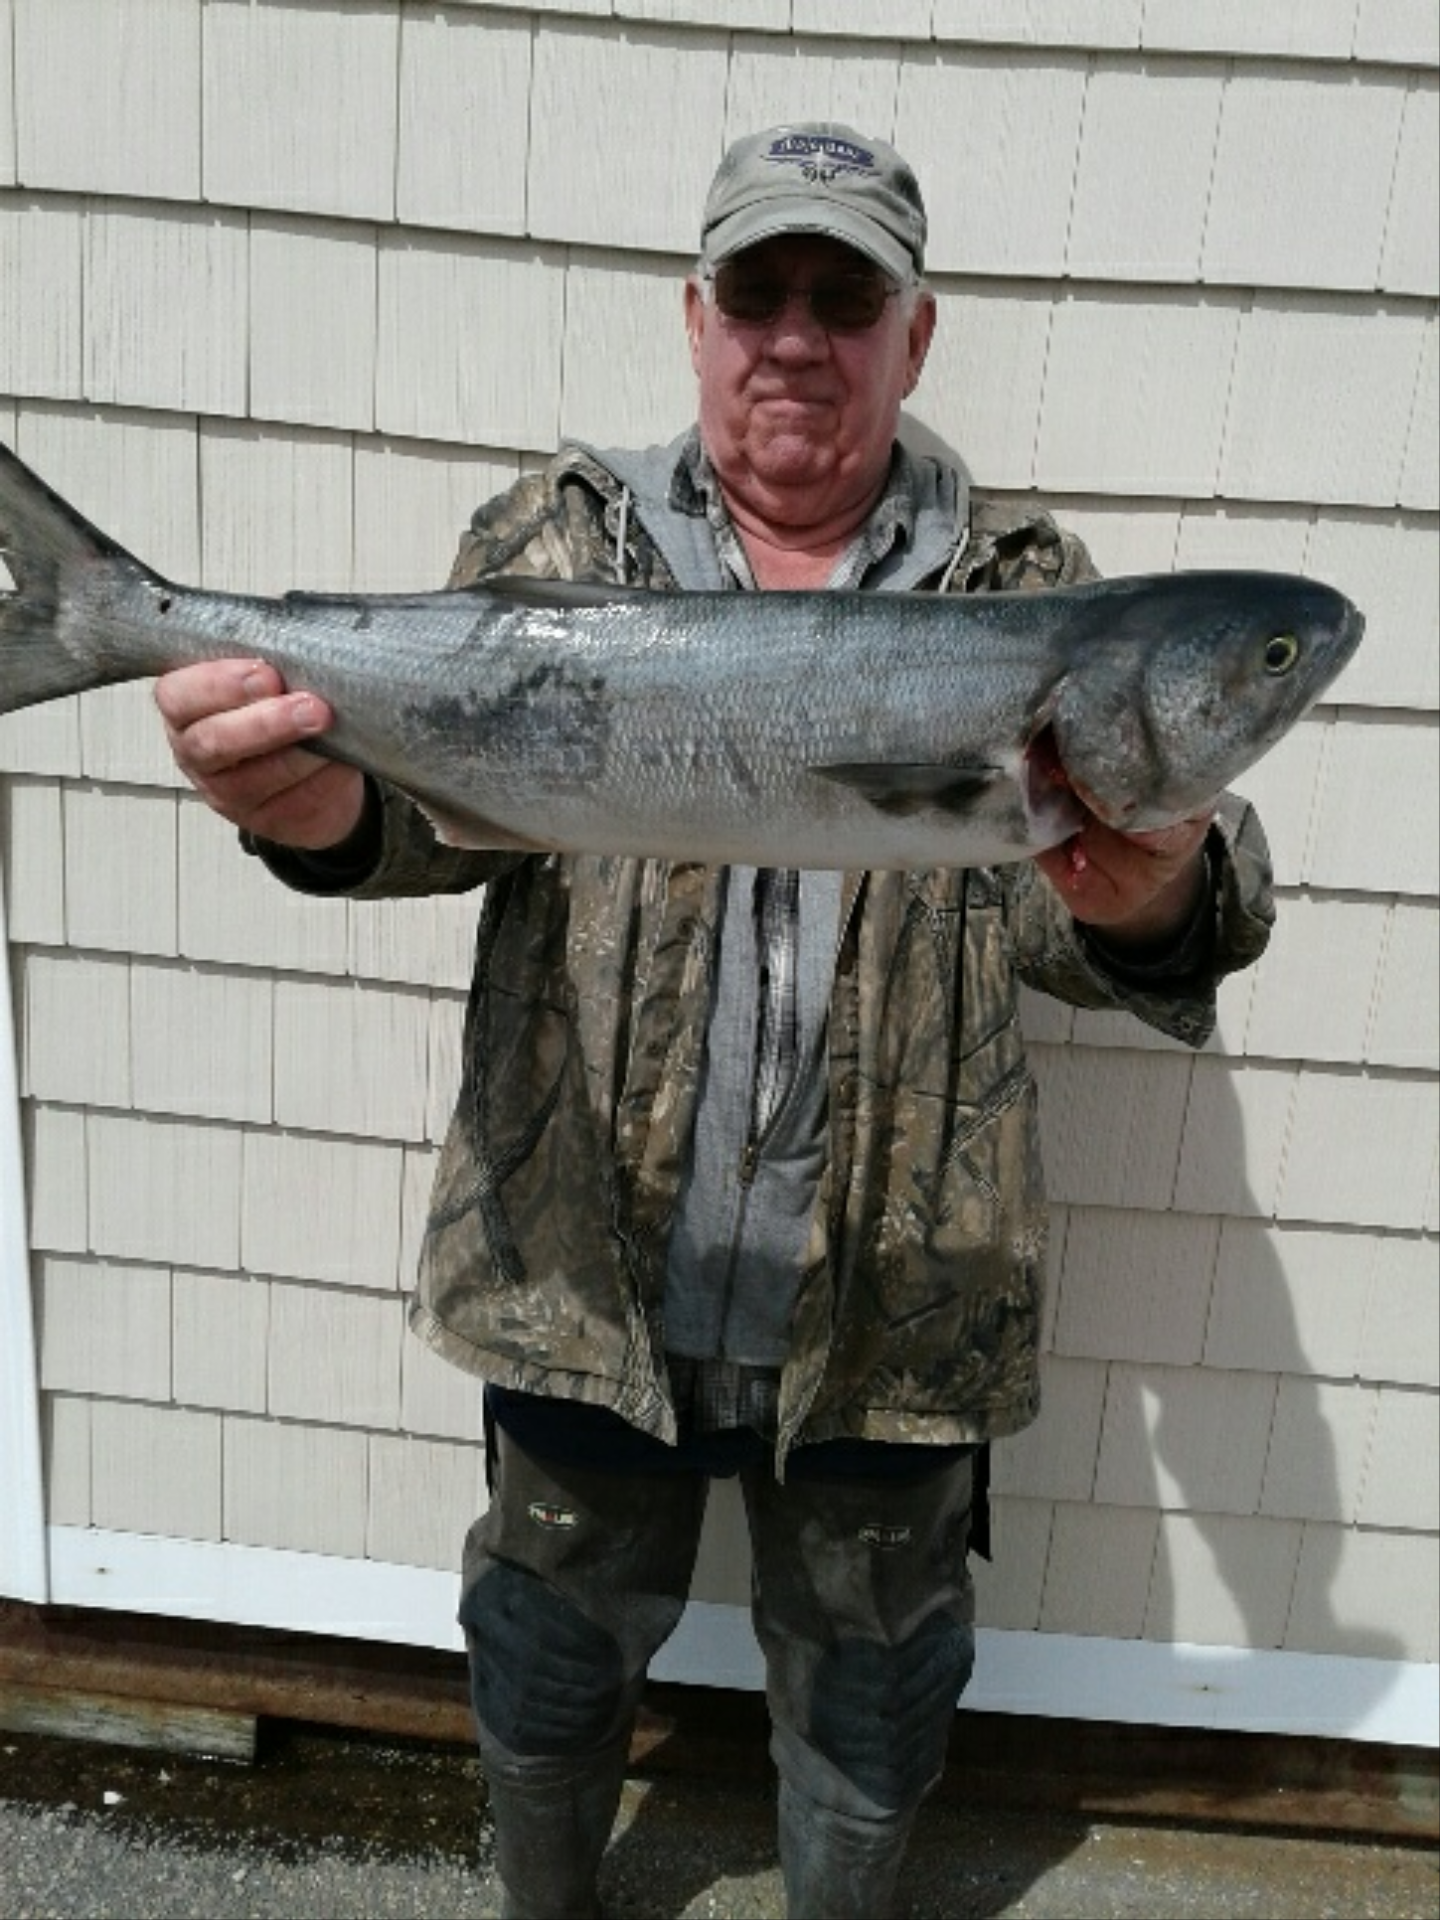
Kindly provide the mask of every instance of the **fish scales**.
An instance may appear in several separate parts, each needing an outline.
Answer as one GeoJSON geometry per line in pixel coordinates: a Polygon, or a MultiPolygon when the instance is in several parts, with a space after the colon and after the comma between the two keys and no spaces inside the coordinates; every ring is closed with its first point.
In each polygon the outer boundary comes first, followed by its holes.
{"type": "Polygon", "coordinates": [[[116,545],[0,446],[0,540],[16,589],[0,596],[0,712],[204,659],[259,657],[333,707],[336,723],[315,748],[400,786],[458,844],[814,867],[969,865],[1020,859],[1067,838],[1088,809],[1126,831],[1158,827],[1203,807],[1281,738],[1332,683],[1359,645],[1364,619],[1341,593],[1297,575],[1204,571],[1103,581],[1041,594],[932,595],[819,592],[665,594],[503,578],[453,593],[264,597],[209,592],[170,584],[116,545]]]}

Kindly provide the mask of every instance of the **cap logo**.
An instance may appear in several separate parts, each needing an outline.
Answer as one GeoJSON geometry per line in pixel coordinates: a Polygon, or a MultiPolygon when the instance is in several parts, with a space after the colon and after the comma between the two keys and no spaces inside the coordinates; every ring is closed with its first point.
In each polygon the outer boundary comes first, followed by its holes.
{"type": "Polygon", "coordinates": [[[825,185],[831,184],[842,175],[874,175],[878,172],[873,152],[841,138],[793,133],[777,138],[768,149],[766,157],[771,163],[796,165],[808,182],[825,185]]]}

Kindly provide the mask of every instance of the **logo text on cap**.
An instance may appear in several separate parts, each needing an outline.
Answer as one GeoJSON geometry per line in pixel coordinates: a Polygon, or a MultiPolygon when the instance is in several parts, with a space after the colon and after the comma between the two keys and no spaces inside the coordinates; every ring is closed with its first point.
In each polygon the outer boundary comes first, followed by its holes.
{"type": "Polygon", "coordinates": [[[797,165],[808,181],[828,183],[842,174],[876,174],[874,153],[838,137],[803,134],[787,134],[773,141],[765,157],[773,163],[797,165]]]}

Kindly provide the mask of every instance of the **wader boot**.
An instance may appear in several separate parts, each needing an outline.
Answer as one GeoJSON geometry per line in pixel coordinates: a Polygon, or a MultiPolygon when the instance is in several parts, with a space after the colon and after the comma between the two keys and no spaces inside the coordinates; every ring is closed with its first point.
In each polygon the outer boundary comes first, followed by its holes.
{"type": "Polygon", "coordinates": [[[843,1813],[815,1802],[782,1780],[779,1807],[779,1849],[789,1920],[888,1920],[894,1909],[895,1891],[914,1817],[908,1812],[877,1820],[843,1813]]]}
{"type": "Polygon", "coordinates": [[[505,1920],[588,1920],[599,1913],[596,1878],[617,1814],[633,1728],[649,1661],[682,1616],[704,1509],[704,1483],[700,1476],[606,1474],[530,1454],[501,1429],[492,1445],[492,1502],[467,1536],[459,1617],[466,1634],[481,1767],[489,1788],[505,1920]]]}
{"type": "Polygon", "coordinates": [[[758,1576],[754,1618],[766,1659],[773,1755],[780,1781],[779,1848],[790,1920],[883,1920],[894,1911],[896,1888],[915,1814],[942,1774],[956,1706],[973,1664],[973,1592],[965,1564],[973,1465],[967,1454],[905,1478],[831,1477],[797,1464],[783,1488],[758,1474],[745,1483],[758,1576]]]}
{"type": "Polygon", "coordinates": [[[502,1920],[598,1920],[597,1873],[615,1821],[625,1775],[629,1744],[628,1734],[594,1755],[559,1759],[518,1757],[499,1764],[492,1753],[484,1762],[496,1839],[497,1871],[503,1887],[502,1920]]]}

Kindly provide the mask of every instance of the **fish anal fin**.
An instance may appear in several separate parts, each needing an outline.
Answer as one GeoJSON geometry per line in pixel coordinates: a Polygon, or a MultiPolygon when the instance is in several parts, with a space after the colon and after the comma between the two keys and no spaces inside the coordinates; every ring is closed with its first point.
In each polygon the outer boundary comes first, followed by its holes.
{"type": "Polygon", "coordinates": [[[930,807],[962,817],[975,809],[1005,774],[1000,767],[986,764],[960,765],[930,763],[902,764],[880,763],[840,763],[813,767],[815,774],[853,788],[882,813],[904,817],[930,807]]]}
{"type": "Polygon", "coordinates": [[[519,834],[511,827],[492,822],[476,814],[459,812],[437,803],[412,795],[442,844],[457,848],[481,851],[551,852],[553,848],[545,842],[519,834]]]}

